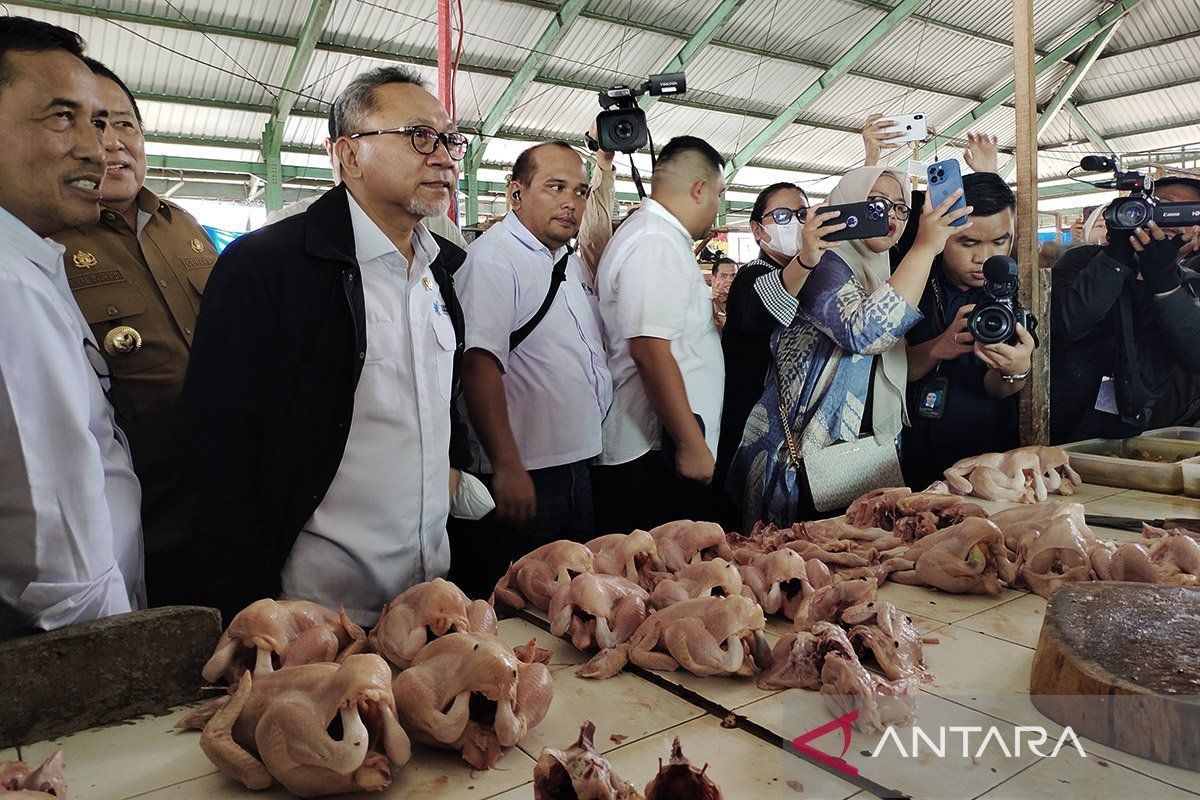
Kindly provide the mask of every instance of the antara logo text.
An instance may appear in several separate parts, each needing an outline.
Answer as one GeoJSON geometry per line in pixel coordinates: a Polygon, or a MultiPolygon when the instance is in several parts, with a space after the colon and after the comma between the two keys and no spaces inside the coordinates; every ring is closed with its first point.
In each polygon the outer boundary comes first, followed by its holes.
{"type": "MultiPolygon", "coordinates": [[[[1018,726],[1006,737],[998,726],[938,726],[932,734],[918,726],[903,730],[888,725],[870,756],[875,759],[890,748],[904,758],[917,758],[927,753],[940,758],[952,757],[979,758],[990,752],[1000,752],[1007,758],[1019,757],[1026,751],[1040,757],[1056,757],[1064,746],[1071,745],[1083,758],[1087,755],[1078,737],[1068,725],[1054,741],[1043,726],[1018,726]]],[[[852,724],[859,718],[857,709],[809,731],[792,741],[794,748],[817,761],[852,777],[859,776],[859,769],[843,759],[851,746],[852,724]],[[835,730],[842,734],[841,753],[837,757],[818,749],[809,743],[835,730]]]]}

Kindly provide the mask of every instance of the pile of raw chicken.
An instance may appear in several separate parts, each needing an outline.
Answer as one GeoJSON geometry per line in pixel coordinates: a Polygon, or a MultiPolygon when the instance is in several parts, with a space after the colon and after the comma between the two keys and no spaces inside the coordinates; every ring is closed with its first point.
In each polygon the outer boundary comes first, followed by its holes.
{"type": "MultiPolygon", "coordinates": [[[[1119,544],[1092,536],[1079,503],[1047,502],[992,514],[937,485],[924,493],[896,487],[872,491],[853,502],[844,518],[798,523],[787,529],[759,525],[748,534],[727,533],[714,523],[677,521],[652,530],[602,536],[585,543],[563,540],[548,543],[515,562],[495,587],[493,601],[544,614],[552,633],[592,656],[577,673],[598,680],[616,675],[628,662],[650,670],[685,670],[700,676],[753,676],[764,689],[802,688],[819,691],[832,714],[858,710],[857,727],[868,732],[914,721],[918,686],[932,678],[924,664],[923,640],[910,619],[876,593],[886,580],[958,593],[998,594],[1004,586],[1027,588],[1046,598],[1063,583],[1091,580],[1136,581],[1188,586],[1200,584],[1200,534],[1145,528],[1145,541],[1119,544]],[[764,634],[767,613],[791,619],[793,630],[770,648],[764,634]]],[[[203,730],[200,746],[221,771],[254,790],[278,782],[301,798],[386,787],[410,755],[410,739],[458,751],[473,768],[488,769],[547,715],[553,692],[546,651],[531,642],[515,649],[499,639],[493,602],[470,599],[452,583],[439,579],[410,588],[388,605],[369,634],[338,612],[304,601],[259,600],[235,616],[203,671],[207,682],[228,681],[229,693],[202,706],[179,725],[203,730]]],[[[640,798],[595,752],[586,726],[579,742],[567,751],[547,750],[538,764],[541,797],[640,798]],[[603,774],[607,793],[587,795],[567,786],[603,774]]],[[[658,779],[700,777],[694,797],[719,799],[720,792],[676,752],[658,779]]],[[[1061,479],[1056,489],[1074,482],[1067,463],[1049,468],[1061,479]]]]}

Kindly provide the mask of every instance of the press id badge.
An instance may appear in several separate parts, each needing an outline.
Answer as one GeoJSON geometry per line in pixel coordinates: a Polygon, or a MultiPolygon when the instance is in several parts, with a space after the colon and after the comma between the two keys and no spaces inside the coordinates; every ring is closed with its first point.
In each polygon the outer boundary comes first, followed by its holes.
{"type": "Polygon", "coordinates": [[[1101,381],[1094,408],[1098,411],[1110,414],[1119,415],[1120,411],[1117,403],[1116,388],[1113,378],[1109,376],[1104,376],[1101,381]]]}
{"type": "Polygon", "coordinates": [[[921,383],[918,388],[916,413],[919,418],[937,420],[944,418],[949,392],[949,379],[945,377],[932,377],[921,383]]]}

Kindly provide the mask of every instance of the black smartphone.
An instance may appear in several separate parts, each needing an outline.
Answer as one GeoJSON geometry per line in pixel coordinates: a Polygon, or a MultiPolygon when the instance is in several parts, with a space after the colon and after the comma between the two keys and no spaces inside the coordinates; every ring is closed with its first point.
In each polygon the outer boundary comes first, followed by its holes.
{"type": "Polygon", "coordinates": [[[844,223],[847,227],[823,237],[828,241],[841,241],[872,238],[887,235],[889,226],[888,203],[882,200],[870,200],[862,202],[831,206],[821,209],[822,213],[833,211],[838,211],[838,216],[825,222],[823,227],[844,223]]]}

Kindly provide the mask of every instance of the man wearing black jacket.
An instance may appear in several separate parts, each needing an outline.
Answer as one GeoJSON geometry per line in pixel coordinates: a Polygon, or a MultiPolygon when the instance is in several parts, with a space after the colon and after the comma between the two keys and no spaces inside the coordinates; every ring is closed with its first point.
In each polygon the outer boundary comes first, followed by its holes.
{"type": "MultiPolygon", "coordinates": [[[[1178,367],[1193,372],[1200,370],[1200,306],[1193,281],[1186,281],[1178,259],[1193,252],[1200,243],[1200,227],[1187,230],[1161,229],[1154,223],[1136,231],[1109,229],[1107,246],[1083,246],[1069,250],[1053,269],[1051,400],[1051,441],[1059,443],[1097,437],[1120,438],[1137,435],[1146,429],[1156,402],[1168,391],[1172,371],[1178,367]]],[[[1155,192],[1160,202],[1200,202],[1200,192],[1189,180],[1164,179],[1155,192]]]]}
{"type": "Polygon", "coordinates": [[[447,574],[450,558],[445,526],[456,467],[470,460],[458,437],[452,412],[464,325],[451,276],[465,257],[459,248],[427,231],[420,220],[445,211],[452,200],[466,143],[436,99],[407,71],[390,66],[357,77],[334,102],[335,150],[343,181],[303,213],[239,238],[221,255],[208,282],[182,398],[187,469],[199,495],[189,539],[197,600],[220,608],[227,619],[251,601],[265,596],[312,600],[336,608],[340,603],[359,624],[372,624],[383,604],[410,585],[447,574]]]}

